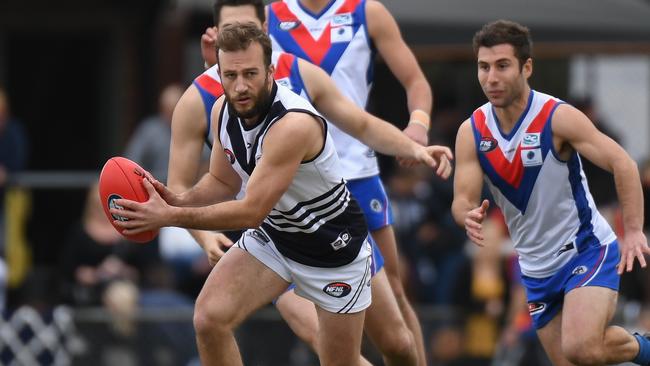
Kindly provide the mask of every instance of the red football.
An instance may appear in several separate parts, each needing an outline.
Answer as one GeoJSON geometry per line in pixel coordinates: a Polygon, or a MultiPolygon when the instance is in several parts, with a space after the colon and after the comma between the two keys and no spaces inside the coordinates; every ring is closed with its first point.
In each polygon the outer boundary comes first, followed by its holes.
{"type": "MultiPolygon", "coordinates": [[[[116,227],[113,223],[114,220],[124,221],[129,219],[117,215],[111,214],[108,208],[121,208],[114,203],[114,200],[122,198],[139,202],[146,202],[149,196],[142,182],[145,176],[145,170],[136,163],[128,159],[121,157],[113,157],[106,162],[101,172],[99,180],[99,193],[104,211],[108,219],[120,234],[122,229],[116,227]]],[[[154,239],[158,233],[157,229],[156,231],[149,231],[134,235],[123,235],[128,239],[135,242],[144,243],[148,242],[154,239]]]]}

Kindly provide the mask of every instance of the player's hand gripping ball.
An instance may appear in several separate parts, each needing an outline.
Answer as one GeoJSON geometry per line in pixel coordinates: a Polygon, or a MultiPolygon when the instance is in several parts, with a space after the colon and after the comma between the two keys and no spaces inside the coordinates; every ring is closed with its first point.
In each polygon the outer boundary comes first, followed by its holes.
{"type": "MultiPolygon", "coordinates": [[[[147,202],[149,195],[143,184],[143,180],[145,177],[145,170],[136,163],[128,159],[121,157],[113,157],[106,162],[101,172],[99,180],[99,193],[103,208],[108,219],[118,232],[122,233],[120,229],[113,224],[114,220],[127,221],[127,218],[118,215],[110,214],[109,208],[123,208],[113,203],[117,199],[126,199],[141,202],[147,202]]],[[[123,235],[129,240],[140,243],[145,243],[154,239],[157,235],[159,231],[149,231],[133,235],[123,235]]]]}

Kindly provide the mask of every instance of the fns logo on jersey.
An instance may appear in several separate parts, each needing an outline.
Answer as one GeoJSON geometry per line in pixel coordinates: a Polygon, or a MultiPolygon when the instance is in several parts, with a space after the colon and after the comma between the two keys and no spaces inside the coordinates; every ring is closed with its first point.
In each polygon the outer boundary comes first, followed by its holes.
{"type": "Polygon", "coordinates": [[[498,144],[497,140],[491,137],[483,137],[480,142],[479,145],[479,151],[483,153],[486,153],[491,151],[495,149],[498,145],[498,144]]]}
{"type": "Polygon", "coordinates": [[[290,31],[298,27],[301,23],[299,20],[295,20],[293,21],[284,21],[279,23],[279,29],[283,31],[290,31]]]}

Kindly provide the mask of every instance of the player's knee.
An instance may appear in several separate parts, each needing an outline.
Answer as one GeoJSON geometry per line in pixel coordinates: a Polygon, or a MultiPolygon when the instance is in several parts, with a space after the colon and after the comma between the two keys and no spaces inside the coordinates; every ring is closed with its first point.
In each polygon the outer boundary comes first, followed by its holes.
{"type": "Polygon", "coordinates": [[[197,337],[210,335],[211,336],[226,332],[231,332],[236,326],[235,318],[228,311],[216,311],[220,307],[209,306],[205,306],[198,302],[197,302],[194,313],[193,322],[197,337]]]}
{"type": "Polygon", "coordinates": [[[563,354],[570,362],[574,364],[587,366],[594,365],[602,365],[605,359],[602,347],[599,347],[585,344],[585,342],[576,341],[563,342],[562,348],[563,354]]]}
{"type": "Polygon", "coordinates": [[[380,350],[383,355],[389,358],[413,358],[410,356],[415,356],[415,342],[412,333],[405,327],[400,331],[388,332],[382,337],[379,346],[380,350]]]}

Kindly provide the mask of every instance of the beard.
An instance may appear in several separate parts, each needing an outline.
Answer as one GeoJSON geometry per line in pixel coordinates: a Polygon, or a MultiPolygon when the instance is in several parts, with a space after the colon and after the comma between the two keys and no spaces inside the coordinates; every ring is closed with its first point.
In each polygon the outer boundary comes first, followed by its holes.
{"type": "Polygon", "coordinates": [[[268,75],[265,79],[264,86],[257,95],[254,95],[249,92],[242,94],[231,96],[226,93],[226,99],[229,104],[233,106],[236,116],[242,119],[251,119],[257,117],[263,113],[264,113],[269,104],[271,96],[271,88],[268,88],[268,75]],[[242,97],[251,98],[252,104],[248,109],[242,109],[235,103],[232,102],[242,97]]]}

